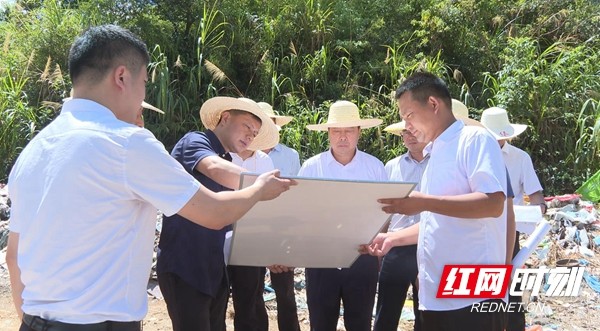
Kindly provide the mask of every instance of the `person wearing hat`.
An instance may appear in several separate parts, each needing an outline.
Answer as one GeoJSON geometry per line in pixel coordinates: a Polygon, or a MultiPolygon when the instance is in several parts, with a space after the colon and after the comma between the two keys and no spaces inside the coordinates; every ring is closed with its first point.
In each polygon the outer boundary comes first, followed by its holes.
{"type": "MultiPolygon", "coordinates": [[[[411,245],[393,247],[383,258],[379,274],[374,331],[390,331],[397,330],[400,317],[407,295],[408,289],[412,284],[413,311],[415,315],[414,330],[420,330],[420,321],[418,307],[418,289],[416,281],[418,272],[416,253],[417,247],[416,243],[411,245]]],[[[401,137],[404,145],[407,149],[406,153],[387,162],[385,167],[389,180],[396,181],[414,182],[418,183],[414,190],[419,190],[422,176],[429,160],[429,155],[423,152],[426,143],[418,141],[405,127],[405,122],[401,121],[386,127],[385,131],[401,137]]],[[[388,233],[399,231],[419,222],[421,215],[407,215],[393,214],[387,229],[388,233]]]]}
{"type": "Polygon", "coordinates": [[[505,109],[497,107],[491,107],[483,111],[481,117],[481,123],[495,138],[501,146],[503,157],[511,177],[511,182],[515,195],[515,205],[525,205],[524,196],[528,196],[530,205],[538,205],[542,208],[542,213],[546,213],[546,206],[543,195],[543,190],[539,180],[535,172],[531,158],[528,153],[520,149],[508,142],[525,131],[527,126],[523,124],[513,124],[509,122],[507,111],[505,109]]]}
{"type": "MultiPolygon", "coordinates": [[[[375,299],[378,273],[378,257],[362,255],[348,268],[305,268],[306,291],[311,330],[318,331],[335,331],[339,317],[340,301],[343,301],[344,313],[344,324],[347,330],[358,331],[371,330],[372,313],[375,299]]],[[[312,157],[303,163],[298,176],[306,177],[351,180],[388,181],[383,163],[375,157],[357,149],[361,129],[374,127],[382,123],[381,119],[366,119],[360,118],[358,107],[352,101],[335,101],[330,107],[326,124],[307,125],[308,130],[327,131],[330,146],[329,150],[312,157]]]]}
{"type": "Polygon", "coordinates": [[[135,119],[145,95],[149,57],[146,45],[133,33],[116,25],[91,26],[76,38],[69,51],[69,75],[73,84],[73,97],[65,102],[59,115],[33,138],[21,152],[10,173],[8,183],[12,204],[10,229],[6,259],[9,271],[14,305],[21,320],[20,330],[93,330],[138,331],[147,312],[147,287],[152,260],[157,208],[167,215],[182,214],[192,223],[216,230],[236,221],[257,202],[274,198],[289,188],[293,181],[276,178],[276,171],[261,176],[253,186],[237,192],[215,193],[207,189],[174,160],[150,131],[135,125],[135,119]]]}
{"type": "MultiPolygon", "coordinates": [[[[506,257],[506,264],[511,264],[513,257],[517,254],[519,250],[518,236],[518,232],[516,232],[516,223],[513,205],[514,205],[514,194],[511,183],[511,178],[507,167],[506,171],[507,179],[507,192],[506,196],[507,206],[507,231],[506,250],[507,248],[506,257]]],[[[468,117],[468,108],[461,102],[455,99],[452,99],[452,111],[456,118],[462,120],[466,126],[475,126],[485,128],[481,122],[468,117]]]]}
{"type": "MultiPolygon", "coordinates": [[[[229,292],[225,261],[223,253],[225,237],[228,228],[210,229],[190,222],[181,214],[165,217],[160,237],[157,268],[158,280],[167,305],[174,331],[187,330],[225,330],[225,315],[229,292]]],[[[231,162],[231,152],[238,153],[248,150],[258,150],[274,146],[278,141],[277,127],[255,102],[247,98],[214,97],[205,101],[200,110],[200,118],[207,131],[201,132],[193,131],[188,133],[177,142],[171,154],[191,174],[206,187],[215,192],[234,190],[238,188],[241,174],[245,169],[231,162]]]]}
{"type": "MultiPolygon", "coordinates": [[[[542,187],[535,172],[531,158],[528,153],[510,144],[509,141],[522,133],[526,130],[527,126],[522,124],[514,124],[510,123],[506,109],[496,107],[492,107],[484,110],[481,117],[481,123],[494,137],[498,142],[501,148],[504,161],[509,173],[512,187],[515,193],[514,204],[519,205],[525,205],[524,196],[528,196],[530,205],[539,205],[543,215],[546,211],[546,205],[544,200],[542,187]]],[[[525,311],[508,312],[508,318],[507,331],[522,330],[525,328],[525,311]]],[[[509,296],[509,302],[522,302],[521,296],[509,296]]],[[[519,241],[515,240],[513,256],[517,254],[520,249],[519,241]]],[[[520,234],[517,230],[515,238],[519,238],[520,234]]]]}
{"type": "Polygon", "coordinates": [[[449,264],[463,264],[500,265],[506,262],[507,221],[506,216],[507,177],[499,146],[484,128],[466,125],[453,114],[451,97],[446,82],[430,73],[418,72],[407,78],[396,91],[396,99],[401,117],[406,123],[406,127],[420,142],[427,143],[425,150],[431,157],[423,176],[420,192],[413,192],[406,198],[379,199],[385,212],[411,215],[421,213],[421,221],[405,230],[411,234],[400,238],[393,236],[377,236],[368,248],[371,254],[384,255],[392,247],[417,238],[417,259],[419,266],[419,303],[422,330],[477,330],[502,331],[504,326],[504,313],[471,311],[472,305],[484,301],[501,303],[501,299],[459,298],[437,298],[438,287],[447,280],[442,280],[442,269],[449,264]]]}
{"type": "MultiPolygon", "coordinates": [[[[269,267],[271,285],[275,292],[277,308],[277,319],[279,331],[300,331],[300,326],[297,311],[295,296],[294,281],[294,268],[283,266],[275,265],[269,267]]],[[[263,150],[269,157],[272,161],[276,169],[280,171],[281,176],[296,176],[300,168],[299,152],[281,143],[279,143],[272,148],[263,150]]],[[[261,108],[273,121],[281,132],[282,127],[293,120],[293,116],[287,116],[277,115],[270,104],[265,102],[257,102],[261,108]]]]}
{"type": "MultiPolygon", "coordinates": [[[[234,329],[239,330],[268,330],[268,317],[263,295],[265,287],[264,282],[266,271],[265,267],[248,266],[228,265],[227,268],[234,310],[234,329]]],[[[249,149],[236,153],[230,153],[234,164],[244,169],[244,171],[261,174],[275,169],[272,161],[268,155],[260,150],[253,150],[249,149]]],[[[227,231],[232,233],[232,228],[227,231]]],[[[229,232],[227,236],[232,236],[229,232]]]]}

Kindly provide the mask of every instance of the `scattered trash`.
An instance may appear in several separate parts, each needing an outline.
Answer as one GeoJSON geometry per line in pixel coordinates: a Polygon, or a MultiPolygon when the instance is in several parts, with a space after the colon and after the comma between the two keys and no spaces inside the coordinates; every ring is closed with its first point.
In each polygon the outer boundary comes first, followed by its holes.
{"type": "Polygon", "coordinates": [[[590,274],[586,271],[585,270],[583,277],[586,282],[595,292],[600,293],[600,280],[596,277],[590,274]]]}

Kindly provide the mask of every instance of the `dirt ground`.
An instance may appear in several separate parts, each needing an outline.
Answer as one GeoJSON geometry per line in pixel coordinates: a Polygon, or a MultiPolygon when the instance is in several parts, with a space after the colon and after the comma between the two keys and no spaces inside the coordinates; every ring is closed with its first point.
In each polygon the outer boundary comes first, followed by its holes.
{"type": "MultiPolygon", "coordinates": [[[[541,325],[543,331],[560,330],[580,331],[585,330],[600,330],[600,294],[583,280],[578,297],[546,297],[542,295],[531,302],[544,309],[526,314],[526,325],[541,325]]],[[[6,248],[0,252],[0,331],[18,330],[20,323],[16,315],[11,297],[8,272],[4,260],[6,248]]],[[[551,248],[548,254],[549,258],[544,264],[549,268],[553,268],[558,260],[568,258],[577,259],[586,263],[585,268],[586,272],[599,278],[600,272],[600,247],[593,247],[595,256],[585,256],[571,249],[574,247],[562,247],[553,239],[546,241],[551,248]]],[[[168,331],[172,329],[164,301],[149,295],[149,310],[144,322],[144,331],[168,331]]],[[[306,307],[305,290],[297,291],[297,300],[299,304],[299,316],[302,331],[309,331],[308,313],[306,307]]],[[[266,304],[270,318],[269,331],[277,331],[275,301],[267,295],[266,304]]],[[[227,330],[233,330],[233,310],[230,303],[227,316],[227,330]]],[[[413,321],[401,319],[398,330],[412,330],[413,321]]],[[[590,238],[600,238],[600,225],[590,232],[590,238]]],[[[530,267],[537,267],[539,262],[533,257],[526,263],[530,267]]],[[[343,316],[338,324],[338,331],[343,331],[343,316]]],[[[297,275],[300,280],[304,279],[303,274],[297,275]]],[[[597,291],[600,286],[600,281],[598,281],[597,291]]]]}
{"type": "MultiPolygon", "coordinates": [[[[553,312],[548,316],[527,313],[527,325],[538,324],[543,326],[543,330],[570,330],[574,331],[593,330],[598,330],[600,323],[600,299],[598,294],[594,292],[584,283],[582,287],[582,296],[573,298],[549,299],[542,300],[553,312]]],[[[20,324],[13,306],[10,292],[8,272],[0,265],[0,331],[18,330],[20,324]]],[[[164,300],[150,298],[148,313],[143,323],[144,331],[171,331],[171,326],[164,300]]],[[[273,301],[268,301],[267,306],[270,319],[269,331],[277,331],[276,313],[273,301]]],[[[307,310],[300,307],[299,312],[301,331],[308,331],[309,327],[307,310]]],[[[228,311],[227,322],[227,330],[233,330],[233,312],[230,306],[228,311]]],[[[401,320],[398,330],[412,330],[412,321],[401,320]]]]}
{"type": "MultiPolygon", "coordinates": [[[[8,272],[0,262],[0,330],[5,331],[18,330],[20,323],[17,317],[12,301],[9,283],[8,272]]],[[[144,331],[169,331],[172,329],[164,300],[149,298],[149,306],[148,313],[143,322],[143,327],[144,331]]],[[[277,331],[276,311],[274,301],[266,301],[269,317],[269,331],[277,331]]],[[[301,331],[309,331],[308,314],[306,308],[299,308],[298,316],[299,315],[301,331]]],[[[233,330],[233,312],[232,307],[229,307],[227,317],[227,330],[233,330]]],[[[407,330],[412,326],[412,322],[406,321],[401,321],[400,330],[407,330]]]]}

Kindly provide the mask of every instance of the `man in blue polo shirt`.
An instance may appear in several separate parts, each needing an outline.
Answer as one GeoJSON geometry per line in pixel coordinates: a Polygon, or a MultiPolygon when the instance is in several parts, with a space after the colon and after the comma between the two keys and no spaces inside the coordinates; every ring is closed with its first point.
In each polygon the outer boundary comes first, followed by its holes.
{"type": "MultiPolygon", "coordinates": [[[[223,248],[227,227],[217,230],[213,230],[193,223],[178,215],[165,218],[160,239],[157,269],[159,284],[166,301],[169,314],[175,331],[190,330],[225,330],[225,315],[229,291],[223,253],[223,248]]],[[[171,154],[191,174],[208,189],[217,192],[236,189],[239,185],[239,176],[244,169],[232,163],[229,152],[241,152],[248,149],[257,150],[274,146],[278,141],[277,127],[260,109],[254,101],[242,98],[216,97],[206,101],[200,111],[201,121],[208,131],[202,132],[189,132],[177,143],[171,154]]]]}

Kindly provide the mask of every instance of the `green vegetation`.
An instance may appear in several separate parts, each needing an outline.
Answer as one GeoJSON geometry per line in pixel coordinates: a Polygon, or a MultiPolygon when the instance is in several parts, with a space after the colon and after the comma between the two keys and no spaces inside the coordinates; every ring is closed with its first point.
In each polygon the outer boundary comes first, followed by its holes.
{"type": "MultiPolygon", "coordinates": [[[[329,104],[338,99],[349,99],[358,104],[364,117],[382,117],[386,125],[399,120],[391,94],[405,77],[418,70],[429,70],[445,78],[454,96],[469,106],[473,117],[478,118],[483,109],[495,105],[508,109],[512,122],[530,124],[529,129],[513,143],[531,154],[547,194],[572,192],[597,170],[600,159],[600,9],[598,1],[534,0],[525,1],[421,0],[302,0],[260,1],[180,0],[90,1],[26,0],[0,12],[0,35],[3,43],[0,52],[0,181],[5,181],[11,166],[25,144],[58,113],[61,101],[71,88],[66,63],[70,42],[89,25],[115,23],[131,29],[146,41],[151,52],[147,100],[166,111],[165,115],[146,113],[146,125],[169,149],[186,131],[202,129],[197,112],[204,100],[216,95],[243,96],[270,103],[281,113],[295,116],[295,120],[282,130],[282,141],[298,150],[304,160],[327,147],[326,134],[306,131],[305,125],[325,121],[329,104]]],[[[399,138],[382,132],[383,126],[365,131],[359,147],[385,161],[403,152],[399,138]]]]}

